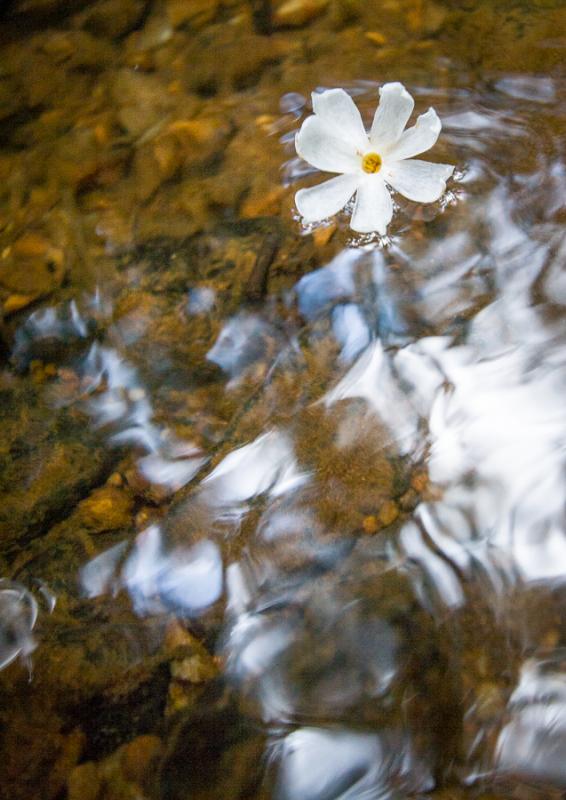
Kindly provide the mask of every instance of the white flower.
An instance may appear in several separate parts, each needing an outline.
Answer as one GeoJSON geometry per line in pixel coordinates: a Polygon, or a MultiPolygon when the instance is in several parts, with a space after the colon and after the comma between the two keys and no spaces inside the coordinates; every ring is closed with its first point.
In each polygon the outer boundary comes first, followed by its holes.
{"type": "Polygon", "coordinates": [[[295,143],[297,154],[317,169],[340,174],[316,187],[299,190],[295,198],[296,205],[305,222],[316,222],[335,214],[345,206],[355,193],[356,197],[350,225],[353,230],[362,233],[377,232],[384,235],[393,213],[393,204],[388,186],[413,201],[427,203],[437,201],[446,189],[446,182],[454,170],[453,166],[418,160],[411,158],[429,149],[436,143],[441,129],[440,119],[432,107],[418,118],[414,127],[404,130],[414,107],[414,100],[401,83],[386,83],[380,90],[380,100],[370,132],[366,132],[361,116],[351,97],[341,88],[312,94],[313,114],[305,120],[296,136],[295,143]]]}

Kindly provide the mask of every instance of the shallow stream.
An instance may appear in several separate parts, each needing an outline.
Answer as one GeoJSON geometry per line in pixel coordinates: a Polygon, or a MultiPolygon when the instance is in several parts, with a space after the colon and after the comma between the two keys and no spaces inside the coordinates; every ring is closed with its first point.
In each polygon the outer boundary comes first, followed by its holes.
{"type": "Polygon", "coordinates": [[[14,0],[0,7],[0,796],[15,800],[364,800],[394,798],[521,800],[563,797],[566,790],[566,320],[564,5],[563,1],[295,0],[271,4],[236,0],[14,0]],[[303,227],[294,207],[295,190],[318,180],[294,152],[294,134],[311,110],[310,91],[341,86],[351,93],[369,125],[382,83],[401,80],[415,98],[415,112],[436,108],[444,128],[430,158],[457,166],[442,202],[424,206],[396,197],[396,213],[385,240],[355,237],[344,214],[322,225],[303,227]]]}

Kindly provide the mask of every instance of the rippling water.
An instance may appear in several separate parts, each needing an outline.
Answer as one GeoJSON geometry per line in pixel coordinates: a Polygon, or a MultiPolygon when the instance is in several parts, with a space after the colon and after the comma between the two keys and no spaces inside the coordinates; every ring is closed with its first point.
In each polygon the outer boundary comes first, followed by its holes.
{"type": "MultiPolygon", "coordinates": [[[[101,230],[115,275],[65,288],[7,321],[2,391],[9,406],[21,391],[30,411],[5,423],[24,432],[36,425],[39,459],[65,443],[63,473],[83,469],[74,444],[86,441],[93,473],[61,500],[34,500],[40,467],[14,433],[24,467],[9,468],[0,597],[0,664],[5,698],[37,712],[36,724],[5,714],[5,758],[11,759],[17,742],[48,738],[47,753],[34,743],[32,774],[69,773],[69,798],[79,797],[79,770],[93,797],[274,798],[281,800],[353,800],[406,797],[559,797],[566,787],[566,631],[564,627],[566,414],[564,83],[563,73],[527,64],[504,69],[485,56],[483,68],[454,53],[452,63],[438,55],[436,75],[415,62],[403,76],[421,112],[432,104],[444,121],[437,159],[458,165],[445,201],[424,207],[402,200],[386,243],[353,240],[342,218],[335,229],[301,230],[289,207],[279,214],[292,232],[265,237],[282,222],[265,214],[268,229],[227,219],[185,241],[148,240],[124,257],[101,230]],[[152,774],[121,795],[112,753],[143,733],[160,737],[152,774]],[[276,251],[266,291],[242,286],[242,273],[261,262],[263,247],[276,251]],[[20,519],[12,483],[30,493],[30,519],[20,519]],[[304,253],[312,234],[322,241],[311,261],[304,253]]],[[[298,87],[278,92],[279,109],[261,134],[278,148],[283,186],[302,186],[308,173],[293,153],[293,134],[311,108],[297,76],[298,87]]],[[[342,81],[369,120],[379,83],[348,78],[342,81]]],[[[24,772],[10,784],[39,798],[37,785],[24,772]]],[[[536,50],[560,50],[561,42],[541,37],[536,50]]],[[[56,782],[44,797],[65,797],[65,786],[56,782]]],[[[475,35],[475,14],[462,27],[475,35]]],[[[338,85],[340,68],[325,85],[338,85]]]]}

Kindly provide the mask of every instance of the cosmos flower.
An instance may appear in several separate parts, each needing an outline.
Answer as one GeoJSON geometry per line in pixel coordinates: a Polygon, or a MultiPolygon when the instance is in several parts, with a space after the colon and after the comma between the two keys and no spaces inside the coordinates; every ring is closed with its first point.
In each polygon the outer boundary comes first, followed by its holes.
{"type": "Polygon", "coordinates": [[[365,130],[360,113],[351,97],[343,89],[332,89],[311,95],[314,114],[304,121],[295,139],[296,150],[299,156],[319,170],[339,175],[312,188],[298,190],[295,199],[297,208],[306,223],[318,222],[342,210],[355,193],[355,202],[350,224],[355,232],[385,234],[393,213],[393,205],[390,188],[412,201],[428,203],[437,201],[445,191],[446,181],[453,173],[454,166],[418,160],[412,157],[430,149],[436,142],[441,129],[440,119],[432,107],[420,116],[413,127],[404,130],[414,108],[414,100],[401,83],[386,83],[380,90],[380,100],[369,134],[365,130]]]}

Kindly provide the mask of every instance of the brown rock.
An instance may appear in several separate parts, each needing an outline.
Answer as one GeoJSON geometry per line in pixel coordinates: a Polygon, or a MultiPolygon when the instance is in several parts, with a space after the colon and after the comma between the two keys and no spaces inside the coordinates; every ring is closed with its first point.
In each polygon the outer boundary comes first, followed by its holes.
{"type": "Polygon", "coordinates": [[[218,12],[219,4],[218,0],[167,0],[165,8],[167,16],[172,27],[179,28],[188,25],[194,30],[200,29],[214,19],[218,12]]]}
{"type": "Polygon", "coordinates": [[[362,527],[365,534],[371,535],[375,534],[378,530],[379,526],[377,518],[373,515],[369,515],[364,518],[362,522],[362,527]]]}
{"type": "Polygon", "coordinates": [[[373,44],[377,46],[382,46],[387,43],[387,39],[382,33],[375,31],[370,31],[365,33],[365,37],[373,44]]]}
{"type": "Polygon", "coordinates": [[[413,511],[419,503],[419,495],[412,487],[403,494],[399,500],[399,504],[404,511],[413,511]]]}
{"type": "Polygon", "coordinates": [[[275,10],[274,19],[275,25],[279,27],[301,27],[305,25],[321,14],[327,8],[328,0],[287,0],[275,10]]]}
{"type": "Polygon", "coordinates": [[[154,762],[160,755],[162,751],[162,744],[159,737],[152,735],[143,735],[138,737],[123,747],[121,755],[121,762],[123,773],[125,778],[141,785],[151,769],[154,762]]]}
{"type": "Polygon", "coordinates": [[[421,494],[427,489],[428,485],[428,476],[426,472],[419,472],[414,474],[411,480],[411,486],[417,493],[421,494]]]}
{"type": "Polygon", "coordinates": [[[80,728],[76,728],[63,738],[59,755],[50,772],[46,795],[47,797],[52,798],[59,796],[67,783],[69,775],[79,760],[84,748],[85,742],[85,737],[80,728]]]}
{"type": "Polygon", "coordinates": [[[265,216],[272,216],[279,213],[281,205],[281,200],[287,189],[282,186],[278,186],[269,191],[253,194],[244,201],[241,210],[241,216],[245,218],[251,218],[265,216]]]}
{"type": "Polygon", "coordinates": [[[381,526],[385,527],[393,523],[399,517],[399,509],[396,503],[390,499],[384,502],[379,511],[378,518],[381,526]]]}
{"type": "Polygon", "coordinates": [[[96,766],[94,762],[87,762],[74,768],[69,777],[67,782],[68,800],[97,800],[100,792],[101,783],[96,766]]]}
{"type": "Polygon", "coordinates": [[[330,18],[332,26],[335,30],[339,30],[355,22],[362,14],[366,5],[365,0],[333,0],[330,9],[330,18]]]}
{"type": "Polygon", "coordinates": [[[334,222],[329,225],[318,227],[313,232],[313,240],[316,247],[324,247],[332,238],[337,229],[337,225],[334,222]]]}
{"type": "Polygon", "coordinates": [[[74,17],[73,21],[74,25],[87,29],[97,36],[105,36],[113,39],[123,36],[131,31],[138,24],[146,6],[145,0],[101,0],[88,5],[86,9],[74,17]]]}
{"type": "Polygon", "coordinates": [[[4,496],[0,509],[0,536],[8,547],[11,542],[27,540],[42,534],[44,527],[53,516],[62,514],[79,500],[92,485],[97,485],[111,462],[113,456],[101,447],[83,419],[66,409],[47,415],[44,409],[34,400],[35,392],[14,390],[3,386],[4,401],[0,406],[0,492],[4,496]]]}
{"type": "Polygon", "coordinates": [[[86,499],[80,503],[81,518],[86,527],[98,531],[106,531],[129,527],[132,520],[133,501],[124,491],[112,486],[107,486],[96,490],[86,499]]]}
{"type": "Polygon", "coordinates": [[[218,673],[218,669],[212,658],[207,654],[203,656],[196,654],[172,663],[171,670],[172,677],[178,680],[196,684],[205,682],[215,677],[218,673]]]}
{"type": "Polygon", "coordinates": [[[118,108],[118,118],[120,123],[132,137],[139,137],[146,131],[162,124],[176,105],[175,100],[167,91],[163,82],[155,74],[147,74],[127,69],[123,69],[111,75],[110,91],[118,108]]]}
{"type": "Polygon", "coordinates": [[[251,34],[243,30],[241,26],[218,25],[197,34],[186,51],[183,78],[186,86],[204,96],[211,96],[224,89],[235,89],[239,90],[255,86],[260,80],[266,65],[279,61],[286,53],[286,43],[280,40],[251,34]]]}
{"type": "Polygon", "coordinates": [[[412,32],[419,34],[431,34],[436,33],[441,29],[444,24],[448,14],[448,10],[441,6],[428,1],[426,6],[419,4],[407,13],[407,20],[408,26],[412,32]]]}
{"type": "Polygon", "coordinates": [[[0,259],[0,284],[15,294],[36,297],[48,294],[60,285],[65,273],[65,259],[63,251],[40,233],[32,232],[25,234],[4,250],[0,259]]]}
{"type": "Polygon", "coordinates": [[[37,295],[16,294],[12,294],[4,301],[3,306],[4,312],[8,315],[16,312],[28,306],[37,299],[37,295]]]}

